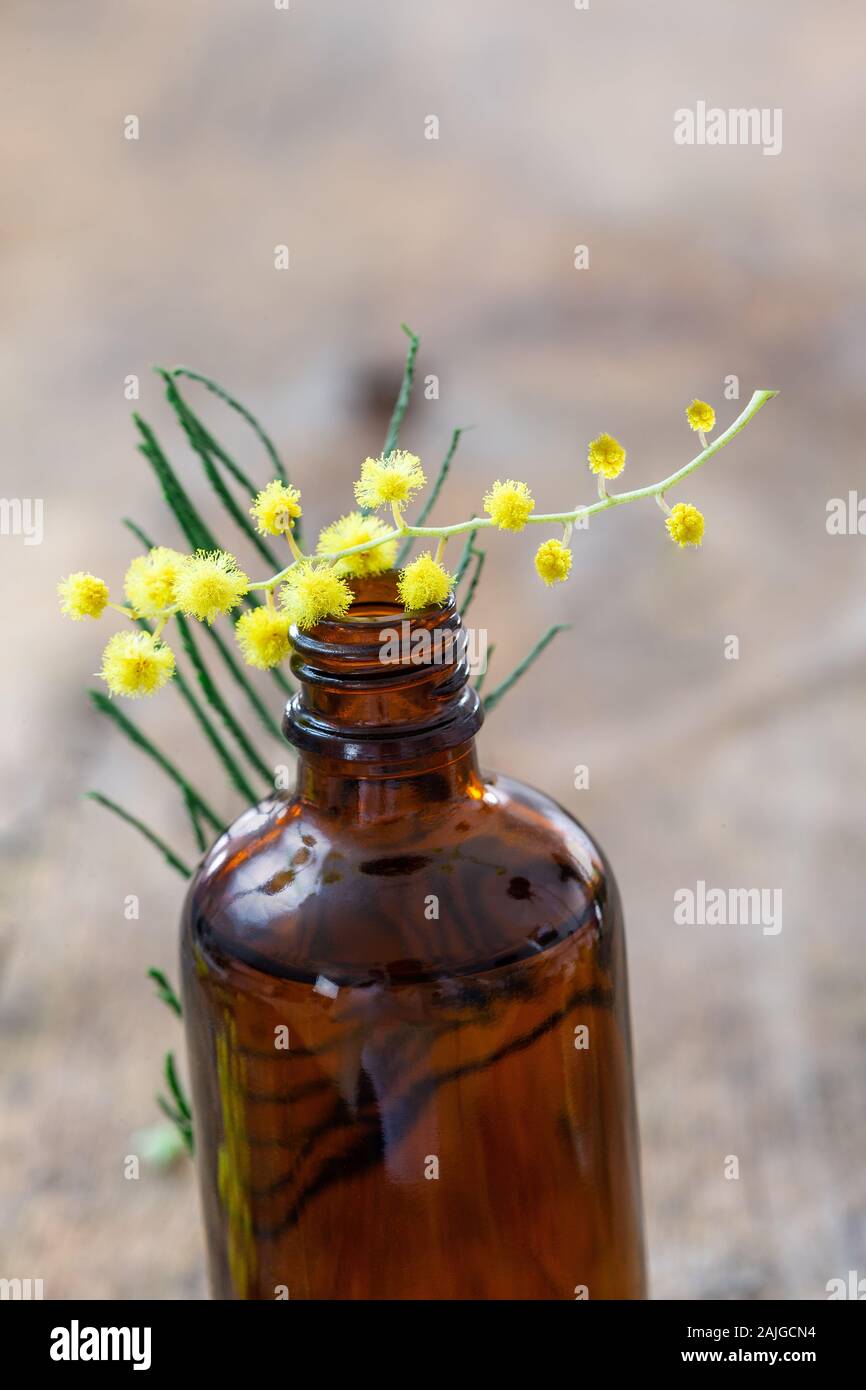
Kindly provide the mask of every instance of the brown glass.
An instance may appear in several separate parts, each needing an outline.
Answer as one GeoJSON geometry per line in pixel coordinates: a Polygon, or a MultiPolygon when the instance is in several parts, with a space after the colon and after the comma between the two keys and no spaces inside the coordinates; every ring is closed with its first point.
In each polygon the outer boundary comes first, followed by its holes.
{"type": "Polygon", "coordinates": [[[510,778],[479,773],[473,739],[482,719],[478,697],[467,683],[466,636],[453,604],[412,617],[411,648],[398,665],[382,663],[382,632],[402,622],[390,576],[361,583],[348,618],[296,636],[293,669],[301,687],[287,708],[283,730],[300,753],[296,792],[276,794],[241,816],[208,853],[189,890],[182,930],[182,974],[199,1166],[214,1297],[253,1299],[508,1299],[641,1298],[645,1293],[638,1162],[622,920],[615,883],[602,854],[573,818],[549,798],[510,778]],[[418,634],[439,635],[439,650],[420,650],[418,634]]]}

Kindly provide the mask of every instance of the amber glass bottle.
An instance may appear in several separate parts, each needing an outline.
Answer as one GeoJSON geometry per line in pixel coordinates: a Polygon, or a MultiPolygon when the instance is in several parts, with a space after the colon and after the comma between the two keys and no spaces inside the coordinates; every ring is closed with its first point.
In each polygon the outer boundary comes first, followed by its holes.
{"type": "Polygon", "coordinates": [[[210,850],[189,890],[182,932],[182,973],[199,1167],[214,1297],[251,1299],[606,1299],[644,1296],[642,1232],[623,931],[616,887],[602,854],[572,817],[547,797],[507,777],[479,772],[473,739],[482,719],[478,697],[467,682],[466,635],[453,604],[417,615],[402,629],[392,576],[360,582],[350,615],[296,636],[292,666],[301,688],[287,708],[283,730],[299,754],[297,787],[248,810],[210,850]]]}

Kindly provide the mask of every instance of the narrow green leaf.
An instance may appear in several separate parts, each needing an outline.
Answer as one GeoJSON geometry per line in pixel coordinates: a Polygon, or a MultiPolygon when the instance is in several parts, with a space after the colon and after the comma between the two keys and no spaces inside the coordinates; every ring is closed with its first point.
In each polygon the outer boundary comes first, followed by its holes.
{"type": "Polygon", "coordinates": [[[221,833],[226,829],[225,824],[173,763],[102,691],[91,689],[88,693],[97,710],[113,721],[132,743],[148,755],[175,783],[181,790],[188,804],[210,824],[213,829],[221,833]]]}
{"type": "Polygon", "coordinates": [[[459,604],[461,615],[465,616],[474,598],[486,558],[486,551],[472,550],[476,560],[475,567],[470,579],[465,598],[459,604]]]}
{"type": "Polygon", "coordinates": [[[142,821],[100,792],[92,790],[84,794],[86,798],[102,806],[139,831],[163,856],[171,867],[187,879],[191,877],[192,871],[157,834],[148,828],[142,821]]]}
{"type": "Polygon", "coordinates": [[[179,1112],[187,1120],[191,1120],[192,1113],[177,1074],[174,1056],[172,1052],[168,1052],[165,1057],[165,1077],[179,1112]]]}
{"type": "Polygon", "coordinates": [[[166,386],[167,398],[185,430],[194,429],[200,437],[201,444],[221,462],[252,499],[260,490],[240,466],[211,433],[189,404],[177,385],[176,373],[162,368],[155,368],[166,386]]]}
{"type": "MultiPolygon", "coordinates": [[[[192,550],[217,550],[221,549],[213,534],[199,516],[150,428],[142,418],[136,414],[133,418],[144,440],[140,450],[150,463],[160,483],[166,501],[177,520],[192,550]]],[[[268,673],[284,695],[294,694],[294,687],[278,668],[274,668],[268,673]]],[[[244,601],[250,609],[259,606],[260,601],[254,594],[248,594],[244,601]]]]}
{"type": "Polygon", "coordinates": [[[401,426],[409,404],[414,378],[415,360],[420,340],[406,324],[401,324],[401,328],[410,341],[401,385],[392,415],[383,450],[383,457],[387,457],[398,445],[401,426]]]}
{"type": "Polygon", "coordinates": [[[192,550],[214,550],[220,549],[213,535],[195,509],[150,427],[139,415],[134,414],[133,419],[144,441],[138,449],[147,458],[155,472],[165,498],[192,550]]]}
{"type": "MultiPolygon", "coordinates": [[[[283,736],[279,725],[271,714],[269,709],[253,686],[246,678],[240,665],[234,658],[230,649],[223,640],[216,627],[206,626],[205,631],[215,646],[232,677],[245,694],[260,720],[267,733],[282,741],[283,736]]],[[[291,693],[293,688],[290,684],[286,689],[286,693],[291,693]]]]}
{"type": "Polygon", "coordinates": [[[157,994],[160,1000],[166,1004],[178,1017],[182,1017],[182,1006],[179,998],[163,971],[153,967],[147,970],[148,977],[153,980],[157,987],[157,994]]]}
{"type": "Polygon", "coordinates": [[[490,713],[510,689],[530,668],[548,645],[558,633],[567,629],[571,624],[556,624],[551,626],[529,653],[500,685],[495,688],[483,702],[485,714],[490,713]]]}
{"type": "Polygon", "coordinates": [[[194,1155],[194,1141],[191,1123],[178,1113],[163,1096],[157,1095],[156,1102],[161,1111],[172,1123],[176,1127],[186,1149],[190,1155],[194,1155]]]}
{"type": "MultiPolygon", "coordinates": [[[[171,683],[184,700],[217,756],[233,787],[246,801],[254,804],[260,799],[204,710],[182,671],[176,667],[171,683]]],[[[203,686],[208,696],[207,684],[212,684],[195,647],[186,619],[179,613],[176,617],[182,643],[198,674],[200,667],[204,674],[203,686]]],[[[137,625],[148,634],[152,632],[151,624],[143,619],[137,619],[137,625]]],[[[240,730],[241,737],[248,742],[244,733],[240,730]]],[[[270,785],[271,778],[268,772],[267,778],[270,785]]]]}
{"type": "Polygon", "coordinates": [[[485,670],[480,673],[475,683],[476,694],[480,695],[488,673],[491,660],[496,648],[496,643],[491,643],[487,651],[487,658],[485,666],[485,670]]]}
{"type": "MultiPolygon", "coordinates": [[[[219,733],[210,720],[182,672],[176,668],[172,682],[192,712],[194,717],[214,750],[232,786],[248,803],[255,803],[260,799],[251,784],[247,780],[241,768],[223,741],[219,733]]],[[[186,624],[181,615],[177,615],[178,627],[182,642],[187,650],[185,635],[186,624]]],[[[148,630],[147,625],[142,622],[138,624],[148,630]]]]}
{"type": "MultiPolygon", "coordinates": [[[[199,458],[207,478],[221,503],[237,527],[253,545],[274,573],[282,567],[273,549],[258,532],[247,513],[240,507],[226,486],[214,463],[208,436],[199,422],[183,401],[169,373],[161,369],[157,369],[165,384],[167,399],[174,410],[192,448],[199,458]]],[[[246,480],[252,498],[254,486],[246,480]]]]}
{"type": "Polygon", "coordinates": [[[285,482],[289,482],[287,474],[273,443],[253,414],[213,380],[199,373],[179,365],[172,370],[172,375],[185,377],[203,385],[243,418],[249,424],[266,450],[278,476],[285,482]]]}
{"type": "MultiPolygon", "coordinates": [[[[207,702],[219,716],[227,730],[232,734],[250,764],[266,783],[269,789],[273,791],[273,773],[254,746],[213,680],[201,656],[189,623],[178,613],[177,620],[182,645],[194,669],[207,702]]],[[[223,745],[223,752],[227,755],[221,759],[235,786],[253,803],[260,800],[223,745]]]]}
{"type": "Polygon", "coordinates": [[[198,808],[195,802],[188,794],[184,792],[184,803],[193,831],[199,851],[203,852],[207,849],[208,841],[201,824],[198,808]]]}
{"type": "Polygon", "coordinates": [[[477,530],[468,533],[463,549],[456,573],[456,584],[459,585],[474,555],[478,553],[473,546],[478,533],[477,530]]]}

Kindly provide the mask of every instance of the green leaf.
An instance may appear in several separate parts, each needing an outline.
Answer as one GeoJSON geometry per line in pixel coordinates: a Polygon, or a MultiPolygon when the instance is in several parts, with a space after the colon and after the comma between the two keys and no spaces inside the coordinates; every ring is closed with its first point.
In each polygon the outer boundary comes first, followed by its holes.
{"type": "Polygon", "coordinates": [[[483,702],[483,707],[486,714],[490,713],[513,686],[530,668],[545,649],[558,633],[567,629],[571,624],[556,624],[551,626],[529,653],[512,672],[483,702]]]}
{"type": "MultiPolygon", "coordinates": [[[[268,791],[273,791],[273,773],[255,748],[241,725],[214,682],[201,656],[189,623],[182,615],[178,614],[176,619],[183,647],[192,664],[208,704],[219,716],[227,730],[231,733],[250,764],[267,784],[268,791]]],[[[215,746],[232,782],[252,804],[261,799],[252,788],[218,737],[215,741],[215,746]]]]}
{"type": "Polygon", "coordinates": [[[190,1155],[194,1155],[194,1142],[192,1124],[177,1112],[163,1096],[157,1094],[156,1101],[158,1106],[176,1128],[185,1148],[190,1155]]]}
{"type": "MultiPolygon", "coordinates": [[[[283,742],[282,731],[266,705],[250,682],[245,677],[242,667],[234,658],[230,649],[225,643],[216,627],[205,626],[206,633],[215,646],[231,676],[243,691],[268,734],[283,742]]],[[[291,693],[293,687],[289,686],[286,693],[291,693]]]]}
{"type": "Polygon", "coordinates": [[[199,851],[203,853],[208,847],[207,838],[202,828],[197,806],[195,802],[188,794],[184,792],[184,802],[193,831],[199,851]]]}
{"type": "Polygon", "coordinates": [[[406,324],[401,324],[401,328],[410,341],[401,385],[392,415],[383,450],[383,457],[387,457],[398,445],[401,426],[409,404],[414,378],[414,366],[420,340],[406,324]]]}
{"type": "MultiPolygon", "coordinates": [[[[192,550],[219,550],[223,548],[198,514],[164,453],[160,447],[153,432],[143,419],[135,413],[133,417],[144,441],[139,447],[140,451],[149,461],[160,483],[164,497],[176,519],[192,550]]],[[[269,673],[283,694],[290,695],[295,689],[278,668],[273,668],[269,673]]],[[[260,601],[252,594],[248,594],[244,601],[248,607],[258,607],[260,601]]]]}
{"type": "MultiPolygon", "coordinates": [[[[259,799],[256,793],[208,717],[182,672],[176,667],[172,683],[187,704],[216,754],[234,789],[249,803],[255,804],[259,799]]],[[[178,628],[183,640],[184,620],[178,614],[178,628]]],[[[150,630],[146,623],[140,620],[139,625],[146,630],[150,630]]]]}
{"type": "Polygon", "coordinates": [[[191,1155],[194,1151],[192,1116],[191,1109],[177,1075],[173,1052],[168,1052],[165,1057],[164,1068],[165,1077],[174,1105],[161,1096],[157,1096],[157,1103],[162,1111],[176,1126],[191,1155]]]}
{"type": "MultiPolygon", "coordinates": [[[[240,507],[225,485],[213,460],[212,442],[201,424],[182,399],[169,373],[162,369],[157,369],[165,384],[167,399],[174,410],[192,448],[202,464],[206,476],[221,503],[237,527],[253,545],[272,570],[276,571],[282,568],[275,552],[260,534],[250,519],[249,514],[240,507]]],[[[255,494],[254,485],[245,479],[250,501],[255,494]]],[[[232,462],[231,467],[236,477],[244,477],[232,462]]],[[[229,456],[222,454],[223,460],[229,456]]]]}
{"type": "Polygon", "coordinates": [[[97,710],[113,721],[132,743],[148,755],[179,787],[195,820],[199,815],[207,821],[216,832],[221,833],[227,828],[222,820],[168,757],[101,691],[92,689],[88,693],[97,710]]]}
{"type": "Polygon", "coordinates": [[[471,554],[475,557],[476,563],[471,576],[465,597],[459,604],[461,613],[464,617],[473,601],[486,559],[486,551],[472,550],[471,554]]]}
{"type": "Polygon", "coordinates": [[[167,1052],[165,1059],[165,1074],[169,1089],[175,1101],[179,1113],[183,1115],[185,1119],[191,1120],[192,1112],[176,1073],[176,1066],[173,1052],[167,1052]]]}
{"type": "Polygon", "coordinates": [[[137,413],[132,416],[144,442],[138,448],[151,465],[161,486],[164,498],[175,517],[191,549],[211,551],[220,548],[206,524],[199,516],[157,440],[149,425],[137,413]]]}
{"type": "Polygon", "coordinates": [[[102,806],[139,831],[163,856],[171,867],[187,879],[192,876],[192,871],[157,834],[148,828],[142,821],[100,792],[92,790],[84,794],[86,798],[102,806]]]}
{"type": "Polygon", "coordinates": [[[241,415],[250,426],[265,448],[278,476],[288,484],[289,479],[275,447],[270,438],[250,411],[231,396],[213,380],[199,373],[179,365],[171,371],[174,377],[182,376],[202,384],[231,408],[241,415]]]}
{"type": "Polygon", "coordinates": [[[474,547],[474,543],[478,533],[477,529],[468,533],[461,556],[456,573],[456,584],[459,585],[473,557],[479,553],[474,547]]]}
{"type": "Polygon", "coordinates": [[[182,1007],[179,997],[169,982],[165,974],[159,969],[153,967],[147,970],[148,977],[153,980],[157,987],[158,998],[167,1005],[178,1017],[182,1017],[182,1007]]]}
{"type": "Polygon", "coordinates": [[[480,695],[488,673],[490,662],[496,649],[496,643],[491,643],[487,651],[487,657],[485,670],[480,673],[475,683],[476,694],[480,695]]]}

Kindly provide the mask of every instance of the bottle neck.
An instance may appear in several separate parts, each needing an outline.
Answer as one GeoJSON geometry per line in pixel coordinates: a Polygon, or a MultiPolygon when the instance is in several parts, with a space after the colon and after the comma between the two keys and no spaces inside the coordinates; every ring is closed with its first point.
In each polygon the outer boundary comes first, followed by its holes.
{"type": "Polygon", "coordinates": [[[299,753],[297,792],[304,800],[362,817],[395,814],[400,806],[482,794],[473,740],[483,718],[479,696],[468,683],[467,636],[452,596],[446,605],[407,616],[397,598],[394,574],[354,581],[355,603],[343,619],[325,621],[307,633],[292,629],[292,669],[300,688],[287,705],[282,730],[299,753]]]}
{"type": "Polygon", "coordinates": [[[391,766],[329,759],[318,753],[301,753],[298,762],[296,792],[298,798],[317,807],[325,814],[339,815],[360,825],[396,820],[407,816],[420,806],[429,809],[436,805],[453,804],[464,798],[480,801],[483,792],[474,739],[455,748],[391,766]]]}

